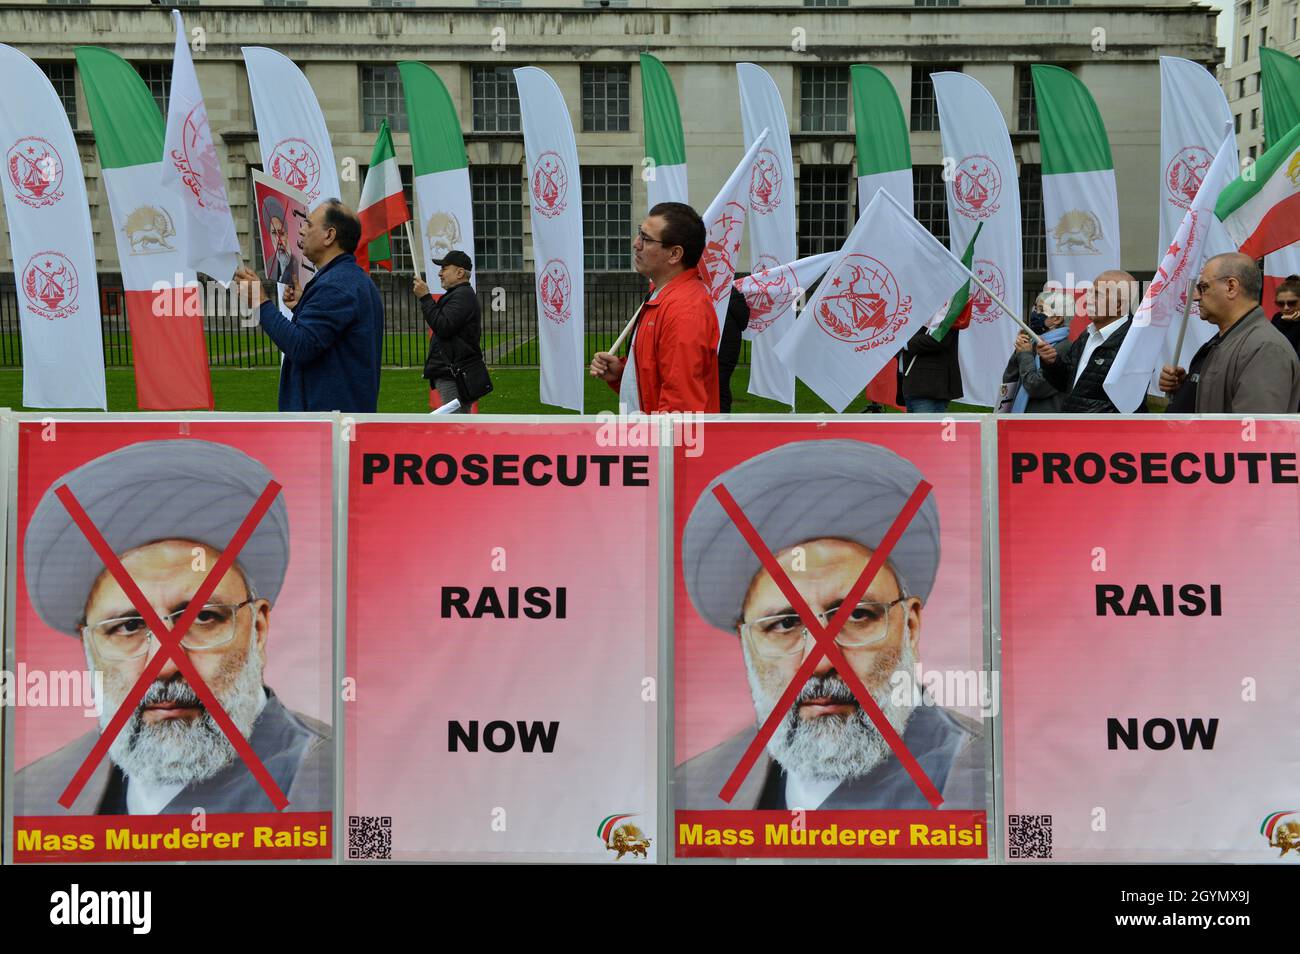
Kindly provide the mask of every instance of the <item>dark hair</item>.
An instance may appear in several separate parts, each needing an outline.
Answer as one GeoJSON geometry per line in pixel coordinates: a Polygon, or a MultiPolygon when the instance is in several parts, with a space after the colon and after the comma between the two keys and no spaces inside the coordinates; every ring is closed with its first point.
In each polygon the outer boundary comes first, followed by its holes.
{"type": "Polygon", "coordinates": [[[700,215],[691,207],[683,203],[673,202],[662,202],[649,209],[648,216],[664,218],[665,224],[661,239],[665,247],[680,246],[683,250],[683,265],[688,268],[696,267],[702,255],[706,240],[706,230],[700,215]]]}
{"type": "Polygon", "coordinates": [[[337,198],[328,198],[322,204],[325,209],[323,217],[323,225],[328,228],[333,228],[336,233],[336,242],[344,253],[354,253],[359,243],[361,232],[361,225],[358,217],[337,198]]]}
{"type": "Polygon", "coordinates": [[[1288,275],[1276,288],[1275,294],[1287,292],[1300,296],[1300,275],[1288,275]]]}

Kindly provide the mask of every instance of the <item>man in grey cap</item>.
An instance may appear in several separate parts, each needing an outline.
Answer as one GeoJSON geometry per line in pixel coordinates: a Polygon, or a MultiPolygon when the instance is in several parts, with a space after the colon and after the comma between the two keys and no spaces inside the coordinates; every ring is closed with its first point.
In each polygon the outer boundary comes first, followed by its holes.
{"type": "MultiPolygon", "coordinates": [[[[758,723],[676,768],[677,806],[687,809],[923,809],[932,807],[827,656],[823,656],[768,742],[766,755],[747,776],[729,806],[718,794],[816,642],[712,493],[722,483],[813,612],[827,625],[859,578],[887,530],[923,477],[914,465],[883,447],[853,440],[831,439],[788,443],[750,459],[715,478],[698,498],[685,526],[682,542],[682,564],[687,592],[698,613],[709,624],[740,639],[758,723]]],[[[944,799],[942,808],[983,809],[985,797],[984,745],[980,723],[932,703],[917,705],[915,673],[923,610],[937,574],[940,545],[938,510],[929,495],[835,639],[846,660],[944,799]]]]}
{"type": "MultiPolygon", "coordinates": [[[[161,645],[158,638],[97,555],[54,491],[66,484],[164,624],[174,625],[273,476],[260,462],[227,445],[198,440],[161,440],[131,444],[74,469],[46,490],[27,527],[22,556],[29,598],[36,613],[52,629],[81,639],[90,669],[103,675],[102,733],[161,645]]],[[[17,815],[108,814],[187,814],[197,807],[210,812],[272,812],[271,800],[173,661],[169,657],[70,809],[65,810],[57,801],[99,738],[93,731],[18,771],[15,781],[17,815]]],[[[273,605],[282,587],[289,556],[289,527],[284,495],[279,493],[180,641],[183,652],[288,799],[287,811],[330,811],[333,803],[333,748],[329,726],[288,710],[262,680],[273,605]]]]}

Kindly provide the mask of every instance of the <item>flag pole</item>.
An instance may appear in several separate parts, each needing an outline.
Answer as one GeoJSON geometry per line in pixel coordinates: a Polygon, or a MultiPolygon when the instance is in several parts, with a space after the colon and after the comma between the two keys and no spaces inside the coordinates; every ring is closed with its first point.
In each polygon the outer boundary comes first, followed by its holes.
{"type": "Polygon", "coordinates": [[[995,304],[1038,344],[1043,344],[1044,340],[1035,332],[995,294],[991,288],[962,263],[953,257],[970,276],[973,282],[985,292],[995,304]]]}
{"type": "MultiPolygon", "coordinates": [[[[1172,364],[1176,369],[1180,357],[1189,320],[1190,308],[1192,301],[1192,286],[1189,282],[1185,297],[1177,340],[1173,351],[1172,364]]],[[[1195,276],[1200,276],[1198,270],[1195,276]]]]}
{"type": "Polygon", "coordinates": [[[418,261],[416,257],[416,246],[410,224],[410,218],[403,223],[408,241],[408,246],[412,262],[414,273],[417,279],[423,280],[421,276],[418,261]]]}
{"type": "Polygon", "coordinates": [[[608,354],[616,354],[620,346],[631,330],[634,326],[644,306],[644,301],[639,307],[625,327],[615,340],[609,349],[608,354]]]}

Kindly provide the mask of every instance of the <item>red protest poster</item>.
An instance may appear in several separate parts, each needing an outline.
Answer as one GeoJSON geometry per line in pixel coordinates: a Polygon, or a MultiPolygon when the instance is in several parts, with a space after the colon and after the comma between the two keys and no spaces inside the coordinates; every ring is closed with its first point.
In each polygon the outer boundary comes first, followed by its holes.
{"type": "Polygon", "coordinates": [[[1291,862],[1300,843],[1296,781],[1300,776],[1300,709],[1293,679],[1300,666],[1296,626],[1300,597],[1294,574],[1300,562],[1299,424],[1292,420],[1163,420],[1002,419],[998,421],[1001,610],[1006,858],[1010,861],[1130,862],[1291,862]]]}
{"type": "Polygon", "coordinates": [[[8,789],[13,792],[10,840],[15,861],[235,860],[333,857],[334,743],[332,723],[333,551],[332,424],[328,421],[132,421],[25,418],[18,427],[13,743],[7,754],[8,789]]]}
{"type": "Polygon", "coordinates": [[[570,861],[644,863],[658,858],[661,835],[657,827],[658,465],[657,432],[649,427],[634,441],[611,425],[546,421],[465,423],[423,419],[358,423],[350,446],[347,671],[353,691],[345,692],[347,860],[570,861]]]}
{"type": "Polygon", "coordinates": [[[252,176],[263,261],[263,273],[268,280],[284,285],[306,284],[314,274],[314,266],[304,257],[301,232],[307,217],[309,202],[308,196],[257,170],[252,170],[252,176]]]}
{"type": "Polygon", "coordinates": [[[996,712],[997,692],[985,662],[980,430],[978,421],[685,421],[676,425],[674,454],[675,628],[674,844],[677,857],[894,858],[988,858],[985,813],[992,789],[990,719],[996,712]]]}

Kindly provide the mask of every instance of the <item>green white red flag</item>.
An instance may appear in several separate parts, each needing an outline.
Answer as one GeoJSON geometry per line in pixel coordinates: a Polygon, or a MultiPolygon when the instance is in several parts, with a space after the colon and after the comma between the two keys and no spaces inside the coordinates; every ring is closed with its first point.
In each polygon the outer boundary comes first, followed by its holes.
{"type": "MultiPolygon", "coordinates": [[[[1281,139],[1295,126],[1300,123],[1300,60],[1281,51],[1262,46],[1259,51],[1260,65],[1259,82],[1262,102],[1266,149],[1281,139]]],[[[1300,273],[1300,245],[1292,245],[1266,256],[1264,262],[1263,302],[1271,304],[1275,299],[1277,286],[1289,275],[1300,273]]]]}
{"type": "MultiPolygon", "coordinates": [[[[943,318],[929,332],[936,341],[941,341],[951,329],[964,330],[969,326],[972,314],[972,304],[970,290],[970,279],[966,278],[949,302],[943,318]]],[[[973,268],[975,245],[984,223],[980,221],[977,225],[961,258],[962,263],[968,270],[973,268]]]]}
{"type": "Polygon", "coordinates": [[[393,266],[389,233],[411,219],[404,192],[389,125],[386,117],[382,122],[363,185],[358,211],[361,227],[361,236],[356,255],[358,264],[369,273],[371,265],[379,265],[392,272],[393,266]]]}
{"type": "Polygon", "coordinates": [[[640,62],[644,124],[644,143],[647,157],[653,161],[653,176],[646,181],[648,208],[665,201],[688,203],[687,165],[682,124],[677,97],[668,71],[658,59],[647,53],[640,53],[640,62]]]}
{"type": "Polygon", "coordinates": [[[1077,334],[1087,319],[1082,294],[1101,272],[1121,267],[1118,205],[1114,168],[1107,133],[1093,97],[1083,83],[1070,72],[1057,66],[1032,65],[1042,160],[1042,183],[1049,279],[1072,291],[1075,308],[1070,334],[1077,334]]]}
{"type": "Polygon", "coordinates": [[[138,406],[142,410],[214,409],[202,317],[201,298],[195,274],[186,257],[188,221],[179,196],[163,186],[164,122],[151,92],[130,64],[108,49],[77,46],[75,55],[86,96],[117,246],[131,335],[138,406]]]}
{"type": "Polygon", "coordinates": [[[1222,191],[1214,212],[1241,251],[1255,259],[1300,241],[1300,125],[1297,125],[1222,191]]]}

